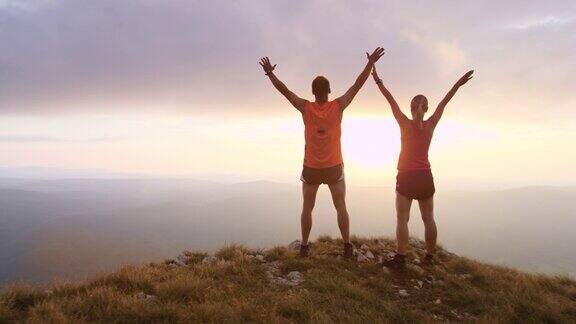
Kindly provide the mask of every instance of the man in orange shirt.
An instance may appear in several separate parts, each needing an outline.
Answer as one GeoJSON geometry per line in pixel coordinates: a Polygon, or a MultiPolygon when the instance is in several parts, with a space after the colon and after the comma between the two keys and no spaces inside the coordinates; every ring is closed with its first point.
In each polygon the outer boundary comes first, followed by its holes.
{"type": "Polygon", "coordinates": [[[379,47],[370,54],[366,53],[368,61],[362,72],[346,93],[335,100],[329,101],[330,87],[329,81],[323,76],[316,77],[312,83],[312,92],[315,98],[313,102],[300,98],[286,87],[273,73],[276,65],[272,65],[267,56],[261,59],[260,64],[276,89],[302,114],[305,127],[305,153],[303,170],[301,175],[303,196],[303,203],[301,219],[302,240],[300,250],[300,255],[305,258],[309,253],[309,247],[308,240],[312,224],[312,211],[314,207],[317,193],[320,184],[328,184],[334,204],[337,211],[338,223],[344,243],[344,258],[351,258],[353,254],[353,248],[349,238],[349,216],[346,208],[345,197],[346,188],[344,179],[343,162],[340,143],[342,114],[344,110],[351,102],[367,79],[375,63],[384,53],[384,49],[379,47]]]}

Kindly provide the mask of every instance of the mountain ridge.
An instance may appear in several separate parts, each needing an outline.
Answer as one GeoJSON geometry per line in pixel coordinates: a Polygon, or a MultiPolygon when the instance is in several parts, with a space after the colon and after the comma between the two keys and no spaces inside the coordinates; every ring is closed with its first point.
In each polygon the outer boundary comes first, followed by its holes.
{"type": "Polygon", "coordinates": [[[86,281],[74,283],[58,283],[47,286],[18,284],[5,287],[0,294],[0,322],[136,322],[140,323],[177,322],[375,322],[538,322],[559,323],[576,321],[576,283],[571,277],[528,274],[505,267],[486,264],[462,257],[439,248],[436,265],[426,267],[420,262],[424,253],[423,242],[412,238],[407,268],[403,271],[391,271],[381,266],[379,262],[393,252],[394,244],[390,239],[354,237],[355,255],[351,261],[341,258],[341,240],[323,236],[313,243],[309,259],[297,257],[298,242],[266,249],[251,249],[235,244],[225,246],[213,254],[197,251],[185,251],[174,259],[137,266],[129,265],[86,281]]]}

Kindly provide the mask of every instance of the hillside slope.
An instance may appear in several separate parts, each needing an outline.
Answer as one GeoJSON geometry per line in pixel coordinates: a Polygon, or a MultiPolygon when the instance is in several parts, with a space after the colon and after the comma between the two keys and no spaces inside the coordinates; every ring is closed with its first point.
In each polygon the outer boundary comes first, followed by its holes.
{"type": "Polygon", "coordinates": [[[394,322],[469,322],[538,322],[559,323],[576,321],[576,282],[569,278],[525,274],[511,269],[483,264],[440,250],[439,255],[442,264],[427,268],[418,264],[423,253],[422,242],[413,240],[409,267],[405,272],[388,271],[378,265],[378,260],[393,251],[393,244],[390,240],[355,238],[353,241],[358,250],[354,261],[341,260],[341,241],[322,236],[313,245],[310,258],[300,259],[292,247],[277,247],[267,250],[252,250],[236,245],[224,247],[214,255],[197,252],[185,252],[174,260],[140,266],[128,266],[86,282],[74,284],[56,284],[48,288],[20,285],[5,288],[0,295],[0,322],[170,322],[394,322]]]}

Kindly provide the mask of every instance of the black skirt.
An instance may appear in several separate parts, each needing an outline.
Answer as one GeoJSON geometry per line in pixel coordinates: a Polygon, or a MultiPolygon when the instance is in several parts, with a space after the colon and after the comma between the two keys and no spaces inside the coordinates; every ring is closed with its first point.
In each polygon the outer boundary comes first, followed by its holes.
{"type": "Polygon", "coordinates": [[[427,199],[433,196],[435,192],[435,188],[432,173],[430,169],[426,170],[419,170],[399,171],[396,178],[396,191],[407,198],[418,200],[422,200],[427,199]]]}

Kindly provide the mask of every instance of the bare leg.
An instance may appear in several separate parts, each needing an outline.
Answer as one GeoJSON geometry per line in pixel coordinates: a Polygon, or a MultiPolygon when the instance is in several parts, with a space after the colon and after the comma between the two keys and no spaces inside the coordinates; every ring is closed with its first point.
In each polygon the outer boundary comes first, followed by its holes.
{"type": "Polygon", "coordinates": [[[312,225],[312,212],[315,204],[316,196],[319,186],[320,185],[313,185],[304,183],[302,184],[303,200],[303,204],[301,216],[302,245],[308,245],[308,240],[312,225]]]}
{"type": "Polygon", "coordinates": [[[437,239],[437,229],[434,218],[433,209],[433,196],[427,199],[418,201],[421,213],[422,219],[424,223],[425,228],[425,232],[426,252],[429,254],[433,254],[435,251],[437,239]]]}
{"type": "Polygon", "coordinates": [[[410,208],[412,203],[412,199],[406,197],[397,192],[396,195],[396,201],[397,223],[396,231],[397,245],[397,253],[402,255],[406,255],[409,242],[409,234],[408,223],[410,215],[410,208]]]}
{"type": "Polygon", "coordinates": [[[337,212],[338,225],[344,242],[349,244],[349,216],[347,211],[345,199],[346,189],[345,181],[343,180],[333,184],[329,184],[329,188],[331,192],[333,202],[337,212]]]}

